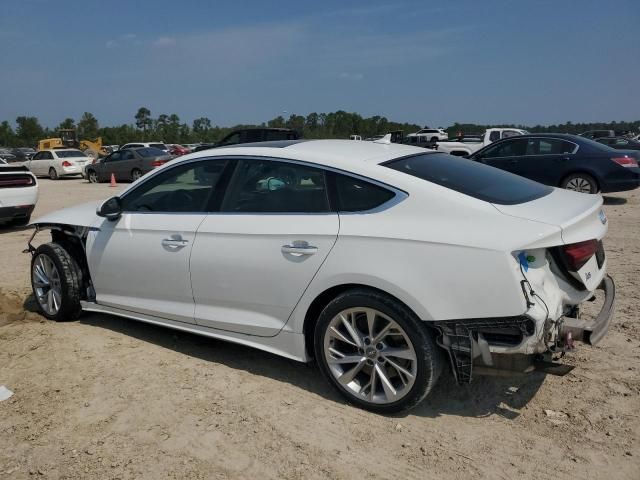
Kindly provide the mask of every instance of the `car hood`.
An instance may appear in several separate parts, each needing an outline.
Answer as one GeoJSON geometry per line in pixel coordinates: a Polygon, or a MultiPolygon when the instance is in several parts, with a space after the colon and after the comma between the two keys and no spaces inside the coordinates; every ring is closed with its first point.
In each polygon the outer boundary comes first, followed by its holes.
{"type": "Polygon", "coordinates": [[[603,200],[601,195],[592,195],[554,188],[551,194],[532,201],[515,205],[505,205],[493,204],[496,209],[506,215],[556,226],[562,230],[562,240],[567,244],[593,239],[601,239],[607,231],[607,219],[602,208],[603,200]]]}
{"type": "Polygon", "coordinates": [[[91,201],[90,202],[59,210],[50,213],[36,219],[30,225],[42,227],[57,225],[64,225],[86,227],[92,229],[99,230],[99,226],[101,219],[96,213],[96,209],[102,202],[91,201]]]}

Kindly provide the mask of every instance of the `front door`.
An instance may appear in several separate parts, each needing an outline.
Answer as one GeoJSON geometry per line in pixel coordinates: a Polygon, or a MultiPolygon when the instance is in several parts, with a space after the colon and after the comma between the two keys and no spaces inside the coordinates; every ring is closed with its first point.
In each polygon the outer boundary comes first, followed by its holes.
{"type": "Polygon", "coordinates": [[[283,328],[295,306],[336,242],[339,226],[338,215],[330,211],[323,170],[292,162],[263,159],[239,160],[219,214],[208,215],[198,230],[191,258],[191,274],[195,304],[196,324],[223,330],[259,336],[274,336],[283,328]]]}
{"type": "Polygon", "coordinates": [[[122,309],[174,320],[192,323],[194,318],[194,306],[189,268],[189,263],[196,232],[210,208],[210,202],[220,186],[218,180],[226,161],[205,161],[201,160],[175,166],[153,176],[122,197],[123,215],[116,221],[103,220],[99,232],[93,232],[87,245],[89,265],[96,292],[97,303],[122,309]]]}

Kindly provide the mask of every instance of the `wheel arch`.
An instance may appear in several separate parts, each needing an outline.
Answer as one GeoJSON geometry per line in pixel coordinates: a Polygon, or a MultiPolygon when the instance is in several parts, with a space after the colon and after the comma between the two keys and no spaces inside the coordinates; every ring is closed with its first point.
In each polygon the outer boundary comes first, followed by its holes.
{"type": "Polygon", "coordinates": [[[562,189],[562,185],[569,176],[579,174],[584,174],[594,179],[595,183],[596,183],[597,191],[601,191],[602,187],[602,182],[598,174],[591,170],[586,168],[576,168],[564,173],[559,182],[557,186],[562,189]]]}
{"type": "Polygon", "coordinates": [[[346,291],[357,289],[366,289],[386,296],[398,302],[419,319],[422,320],[421,318],[411,306],[396,295],[392,294],[385,290],[368,284],[367,283],[344,283],[335,285],[328,288],[317,295],[309,305],[305,312],[302,330],[304,336],[306,353],[311,358],[315,358],[314,339],[313,340],[315,326],[322,311],[331,301],[346,291]]]}

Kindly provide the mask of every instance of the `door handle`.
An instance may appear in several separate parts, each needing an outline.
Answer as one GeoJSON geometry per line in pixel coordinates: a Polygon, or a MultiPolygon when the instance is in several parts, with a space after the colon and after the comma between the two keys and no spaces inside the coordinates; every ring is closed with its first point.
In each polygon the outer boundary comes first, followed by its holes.
{"type": "Polygon", "coordinates": [[[282,253],[288,254],[301,255],[312,255],[319,251],[317,247],[310,245],[305,241],[295,241],[290,245],[283,245],[281,248],[282,253]]]}
{"type": "Polygon", "coordinates": [[[163,239],[161,243],[163,247],[173,248],[175,249],[184,247],[190,242],[187,240],[185,240],[181,238],[177,238],[173,237],[175,238],[169,238],[163,239]]]}

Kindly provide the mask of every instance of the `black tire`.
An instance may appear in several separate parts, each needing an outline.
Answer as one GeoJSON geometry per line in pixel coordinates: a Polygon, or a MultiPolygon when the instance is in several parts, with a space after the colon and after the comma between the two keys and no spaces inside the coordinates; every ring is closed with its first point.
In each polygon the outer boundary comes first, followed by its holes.
{"type": "Polygon", "coordinates": [[[140,169],[134,168],[131,173],[131,180],[134,181],[135,181],[142,177],[142,172],[140,169]]]}
{"type": "Polygon", "coordinates": [[[438,137],[434,136],[435,137],[431,137],[430,142],[432,143],[436,143],[439,139],[438,137]]]}
{"type": "Polygon", "coordinates": [[[58,180],[59,178],[59,176],[55,168],[51,167],[49,170],[49,178],[52,180],[58,180]]]}
{"type": "Polygon", "coordinates": [[[87,175],[88,181],[91,183],[99,183],[99,179],[98,175],[96,171],[92,169],[90,169],[89,171],[88,169],[87,175]]]}
{"type": "Polygon", "coordinates": [[[561,188],[588,194],[596,194],[599,190],[597,181],[590,175],[585,173],[577,173],[571,174],[564,178],[561,184],[561,188]]]}
{"type": "Polygon", "coordinates": [[[60,321],[67,321],[76,320],[82,312],[80,301],[81,296],[80,294],[82,283],[82,273],[80,268],[75,260],[61,244],[51,242],[38,247],[34,253],[31,264],[31,281],[33,293],[40,312],[42,315],[51,320],[60,321]],[[52,261],[56,268],[59,275],[59,279],[61,295],[61,304],[57,312],[53,314],[47,313],[39,302],[33,275],[34,266],[38,259],[42,255],[46,256],[52,261]]]}
{"type": "Polygon", "coordinates": [[[423,400],[432,389],[443,369],[444,361],[442,352],[436,344],[432,332],[406,306],[391,297],[376,291],[362,288],[350,290],[341,294],[333,300],[324,308],[319,317],[314,330],[314,341],[315,353],[320,369],[329,382],[350,402],[364,409],[383,414],[389,414],[411,409],[423,400]],[[392,403],[379,404],[367,400],[343,387],[330,370],[325,352],[325,333],[329,327],[332,320],[341,312],[347,309],[359,307],[374,309],[393,319],[404,331],[410,340],[416,355],[416,374],[414,383],[401,399],[392,403]]]}

